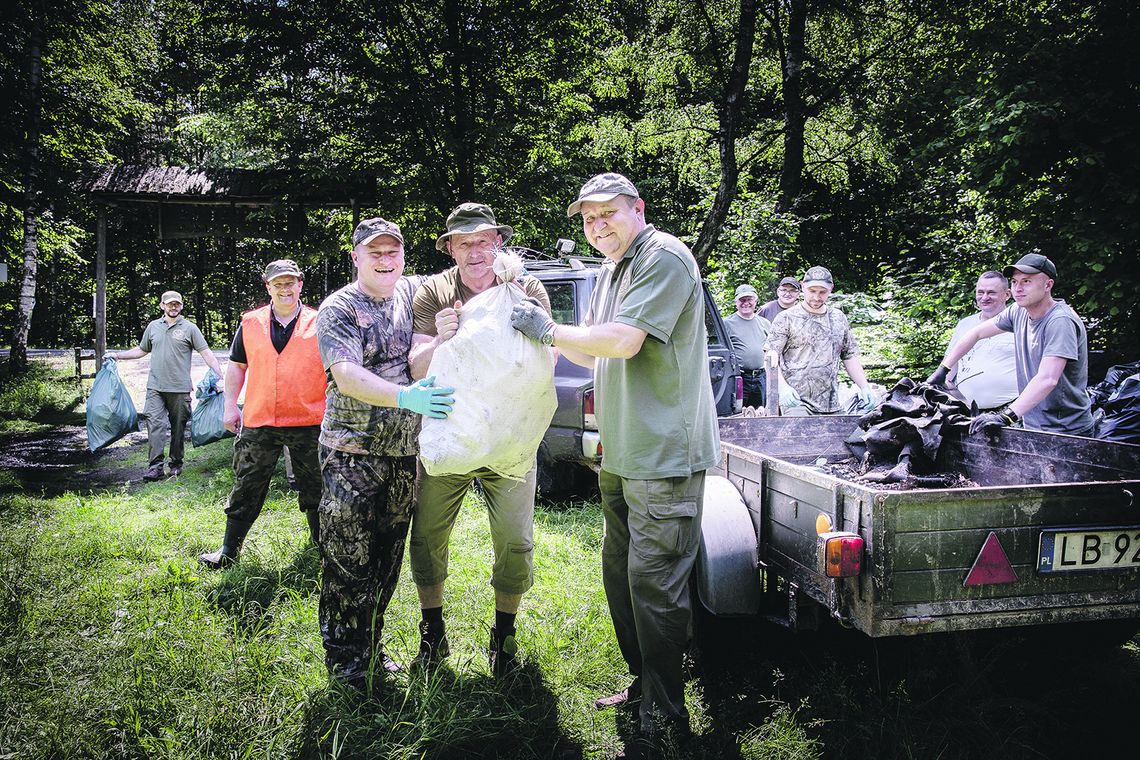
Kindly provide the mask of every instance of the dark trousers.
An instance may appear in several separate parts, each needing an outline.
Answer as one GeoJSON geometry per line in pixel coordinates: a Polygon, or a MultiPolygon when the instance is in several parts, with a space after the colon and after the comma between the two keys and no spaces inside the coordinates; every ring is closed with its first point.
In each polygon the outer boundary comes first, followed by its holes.
{"type": "Polygon", "coordinates": [[[172,392],[162,392],[147,388],[143,410],[147,420],[150,465],[162,465],[164,458],[164,451],[169,436],[169,458],[171,466],[181,466],[183,462],[186,424],[190,417],[190,393],[172,392]]]}
{"type": "Polygon", "coordinates": [[[319,454],[324,490],[320,506],[320,537],[322,572],[318,617],[329,671],[344,681],[362,680],[369,671],[375,653],[379,650],[384,616],[398,579],[412,513],[416,473],[416,456],[396,457],[357,455],[321,446],[319,454]]]}
{"type": "Polygon", "coordinates": [[[689,476],[648,480],[629,480],[602,469],[598,478],[605,525],[602,553],[603,582],[619,648],[632,674],[642,680],[642,701],[640,711],[641,733],[654,741],[672,731],[686,733],[689,729],[689,715],[685,706],[682,661],[688,642],[692,613],[688,583],[695,564],[702,525],[704,471],[689,476]]]}
{"type": "Polygon", "coordinates": [[[302,511],[317,509],[320,504],[322,485],[317,449],[320,425],[295,427],[243,427],[234,445],[233,462],[235,481],[225,512],[227,517],[251,524],[259,516],[266,498],[273,472],[284,447],[289,447],[295,478],[299,492],[299,506],[302,511]]]}
{"type": "Polygon", "coordinates": [[[743,370],[743,380],[744,392],[743,405],[762,409],[766,403],[766,369],[759,370],[743,370]]]}

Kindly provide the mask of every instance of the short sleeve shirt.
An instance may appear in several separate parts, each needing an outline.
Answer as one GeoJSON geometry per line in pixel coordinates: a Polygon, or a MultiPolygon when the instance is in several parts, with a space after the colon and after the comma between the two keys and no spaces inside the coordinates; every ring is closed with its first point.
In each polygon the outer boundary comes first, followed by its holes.
{"type": "Polygon", "coordinates": [[[1045,357],[1058,357],[1066,360],[1066,366],[1056,386],[1038,406],[1024,415],[1025,428],[1076,435],[1086,435],[1094,427],[1087,392],[1087,335],[1083,322],[1067,304],[1059,299],[1046,314],[1037,320],[1031,319],[1026,310],[1014,303],[997,316],[997,327],[1013,334],[1018,388],[1021,393],[1040,369],[1041,360],[1045,357]]]}
{"type": "Polygon", "coordinates": [[[164,392],[189,393],[192,389],[190,369],[192,354],[209,348],[199,328],[193,323],[180,316],[170,325],[162,318],[151,321],[144,331],[139,348],[150,355],[150,365],[147,386],[149,390],[164,392]]]}
{"type": "Polygon", "coordinates": [[[320,306],[316,325],[320,357],[328,376],[325,416],[321,428],[320,443],[331,448],[349,453],[379,456],[408,456],[418,453],[419,416],[408,410],[372,405],[340,392],[332,378],[330,369],[333,364],[346,362],[360,366],[377,376],[402,387],[411,383],[408,355],[412,340],[412,304],[417,282],[404,276],[399,280],[391,298],[376,299],[363,292],[355,282],[333,293],[320,306]]]}
{"type": "Polygon", "coordinates": [[[780,306],[778,299],[774,299],[766,303],[757,310],[757,315],[766,319],[772,323],[778,315],[784,311],[780,306]]]}
{"type": "MultiPolygon", "coordinates": [[[[1008,332],[1003,332],[995,336],[979,340],[971,350],[958,362],[954,383],[964,397],[969,401],[975,402],[980,409],[996,409],[1014,400],[1019,394],[1015,367],[1014,348],[1014,336],[1008,332]]],[[[962,319],[957,325],[950,340],[950,346],[957,344],[968,331],[979,325],[983,321],[980,312],[962,319]]]]}
{"type": "Polygon", "coordinates": [[[696,263],[686,245],[649,225],[636,237],[620,262],[604,264],[592,296],[587,325],[615,322],[645,330],[648,334],[639,352],[629,359],[599,358],[595,361],[595,405],[603,451],[603,469],[627,479],[656,479],[688,476],[716,465],[720,454],[715,408],[709,376],[703,288],[696,263]]]}
{"type": "Polygon", "coordinates": [[[728,331],[732,348],[745,370],[757,370],[764,369],[763,350],[771,325],[768,320],[760,316],[755,316],[751,319],[743,319],[737,312],[724,319],[724,323],[728,331]]]}
{"type": "MultiPolygon", "coordinates": [[[[416,294],[414,304],[414,333],[436,337],[435,317],[442,309],[453,307],[456,302],[465,303],[477,294],[464,285],[459,275],[458,267],[453,267],[436,275],[426,278],[416,294]]],[[[536,298],[548,313],[552,312],[548,294],[541,281],[532,276],[525,275],[518,280],[527,296],[536,298]]]]}
{"type": "Polygon", "coordinates": [[[772,325],[765,348],[777,352],[782,379],[796,390],[808,410],[815,413],[835,413],[841,410],[838,383],[838,362],[859,356],[858,348],[845,314],[832,307],[827,307],[823,315],[810,312],[801,304],[797,304],[777,316],[772,325]]]}

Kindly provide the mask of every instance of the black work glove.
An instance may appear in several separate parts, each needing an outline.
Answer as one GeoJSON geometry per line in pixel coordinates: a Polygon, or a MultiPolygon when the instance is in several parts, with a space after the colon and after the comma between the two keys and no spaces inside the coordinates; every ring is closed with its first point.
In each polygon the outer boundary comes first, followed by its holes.
{"type": "Polygon", "coordinates": [[[945,366],[940,364],[936,370],[929,376],[925,382],[928,385],[940,388],[944,388],[946,384],[946,380],[950,370],[945,366]]]}
{"type": "Polygon", "coordinates": [[[1013,425],[1019,418],[1008,406],[1001,410],[983,413],[973,418],[969,427],[969,433],[974,434],[980,430],[988,434],[996,434],[1001,428],[1013,425]]]}

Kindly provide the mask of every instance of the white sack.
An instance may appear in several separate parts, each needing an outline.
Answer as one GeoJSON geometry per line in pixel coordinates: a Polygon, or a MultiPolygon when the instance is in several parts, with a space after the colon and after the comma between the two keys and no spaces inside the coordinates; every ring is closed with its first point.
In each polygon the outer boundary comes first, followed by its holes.
{"type": "Polygon", "coordinates": [[[517,257],[499,252],[495,262],[495,271],[505,282],[478,295],[460,307],[458,332],[435,350],[427,375],[436,377],[436,385],[455,388],[453,412],[445,419],[423,418],[419,439],[421,460],[428,475],[465,474],[485,467],[504,477],[521,480],[533,466],[537,450],[558,405],[553,380],[554,363],[549,350],[515,330],[509,322],[513,306],[526,298],[524,291],[512,282],[523,267],[517,257]]]}

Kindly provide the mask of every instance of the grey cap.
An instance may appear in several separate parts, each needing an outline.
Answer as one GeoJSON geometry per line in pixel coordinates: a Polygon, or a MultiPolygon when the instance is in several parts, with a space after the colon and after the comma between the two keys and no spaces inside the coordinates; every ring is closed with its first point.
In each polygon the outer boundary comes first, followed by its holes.
{"type": "Polygon", "coordinates": [[[777,288],[787,285],[791,286],[798,290],[802,290],[802,287],[800,281],[793,277],[788,276],[783,278],[782,278],[778,284],[777,288]]]}
{"type": "Polygon", "coordinates": [[[827,268],[820,266],[816,266],[810,268],[805,272],[802,283],[803,288],[814,286],[825,286],[829,288],[834,288],[834,283],[832,275],[827,268]]]}
{"type": "Polygon", "coordinates": [[[352,241],[353,248],[365,244],[382,235],[388,235],[396,239],[403,245],[404,241],[400,228],[396,224],[379,217],[363,220],[359,222],[353,234],[352,241]]]}
{"type": "Polygon", "coordinates": [[[162,293],[160,300],[160,304],[164,306],[168,303],[175,301],[183,305],[185,302],[180,293],[176,291],[170,290],[162,293]]]}
{"type": "Polygon", "coordinates": [[[267,283],[277,277],[284,276],[293,276],[299,279],[303,279],[303,273],[294,260],[284,259],[269,262],[265,268],[262,277],[263,281],[267,283]]]}
{"type": "Polygon", "coordinates": [[[504,242],[512,236],[514,231],[510,226],[497,224],[493,210],[485,204],[467,202],[461,204],[452,211],[446,221],[447,231],[437,238],[435,248],[440,251],[447,251],[446,242],[447,238],[456,234],[471,234],[490,229],[496,230],[503,238],[504,242]]]}
{"type": "Polygon", "coordinates": [[[743,297],[752,296],[750,297],[758,298],[758,294],[755,288],[749,284],[742,284],[736,288],[734,299],[738,300],[743,297]]]}
{"type": "Polygon", "coordinates": [[[583,185],[575,202],[571,203],[567,209],[567,216],[572,217],[580,211],[581,204],[585,202],[602,202],[611,200],[619,195],[624,195],[637,199],[641,197],[631,181],[623,175],[610,172],[594,176],[583,185]]]}
{"type": "Polygon", "coordinates": [[[1015,263],[1004,268],[1002,273],[1008,278],[1012,277],[1014,270],[1029,274],[1043,273],[1053,280],[1058,279],[1057,269],[1051,260],[1039,253],[1032,253],[1024,256],[1015,263]]]}

